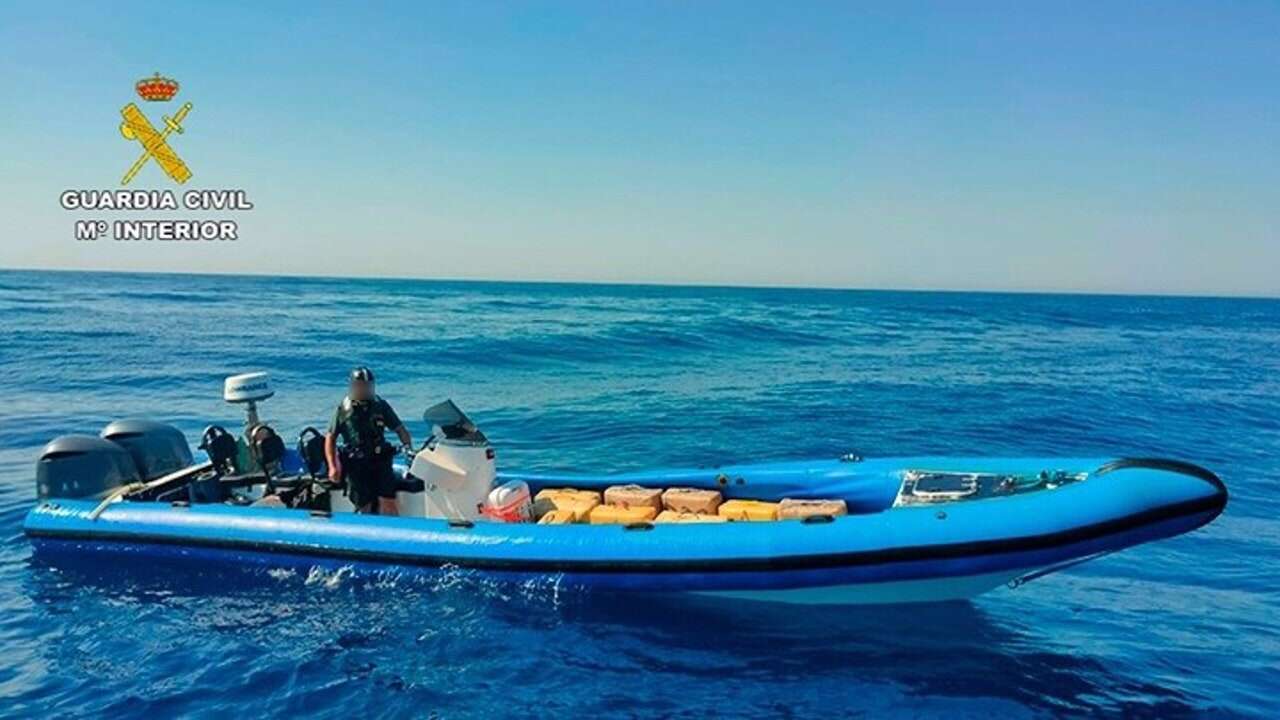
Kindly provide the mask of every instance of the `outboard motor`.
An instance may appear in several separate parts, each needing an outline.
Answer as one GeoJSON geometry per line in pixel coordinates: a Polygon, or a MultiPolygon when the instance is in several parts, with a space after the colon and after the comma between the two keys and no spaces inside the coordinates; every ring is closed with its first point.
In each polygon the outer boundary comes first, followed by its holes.
{"type": "Polygon", "coordinates": [[[141,482],[142,478],[130,452],[123,447],[103,438],[85,435],[70,435],[57,438],[45,446],[37,463],[37,498],[42,501],[53,498],[99,498],[124,485],[141,482]]]}
{"type": "Polygon", "coordinates": [[[152,480],[186,468],[192,465],[193,459],[190,447],[184,434],[174,426],[147,420],[119,420],[109,424],[100,433],[101,437],[123,447],[128,451],[144,480],[152,480]]]}
{"type": "Polygon", "coordinates": [[[401,515],[464,520],[473,520],[479,516],[496,477],[495,453],[484,434],[470,421],[452,401],[447,400],[428,409],[424,414],[424,420],[433,427],[433,435],[415,456],[406,479],[423,481],[424,493],[400,493],[401,515]]]}

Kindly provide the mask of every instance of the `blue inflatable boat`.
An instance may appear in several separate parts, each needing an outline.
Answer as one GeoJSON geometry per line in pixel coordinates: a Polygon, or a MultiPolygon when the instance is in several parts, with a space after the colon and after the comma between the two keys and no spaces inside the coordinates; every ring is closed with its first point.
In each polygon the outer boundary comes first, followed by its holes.
{"type": "Polygon", "coordinates": [[[211,427],[201,442],[203,456],[192,457],[182,434],[166,425],[134,421],[113,423],[99,436],[67,436],[50,443],[38,462],[38,501],[23,525],[40,556],[114,556],[122,561],[161,558],[182,562],[356,567],[466,568],[515,581],[552,577],[562,587],[641,592],[688,592],[801,603],[883,603],[963,599],[1131,546],[1188,532],[1213,520],[1224,509],[1228,490],[1214,473],[1186,462],[1145,458],[1034,458],[862,457],[661,470],[610,475],[490,473],[495,454],[482,434],[450,405],[427,413],[437,432],[400,470],[405,480],[398,497],[402,516],[354,514],[339,489],[326,485],[313,430],[304,431],[297,448],[287,449],[270,428],[252,422],[241,439],[211,427]],[[844,504],[842,512],[760,522],[670,523],[643,521],[615,524],[495,522],[460,500],[475,480],[483,481],[477,499],[498,483],[537,494],[549,487],[596,491],[612,486],[705,489],[724,498],[771,502],[821,499],[844,504]]]}

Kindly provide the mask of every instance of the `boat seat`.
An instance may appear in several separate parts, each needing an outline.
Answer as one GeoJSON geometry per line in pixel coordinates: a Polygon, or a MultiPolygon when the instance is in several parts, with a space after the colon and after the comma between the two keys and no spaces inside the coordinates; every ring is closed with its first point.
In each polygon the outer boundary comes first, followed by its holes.
{"type": "Polygon", "coordinates": [[[253,461],[259,470],[268,475],[278,474],[281,469],[281,464],[286,454],[284,442],[274,429],[265,423],[261,423],[251,428],[247,435],[249,451],[253,461]]]}
{"type": "Polygon", "coordinates": [[[199,449],[206,453],[214,469],[220,472],[230,472],[234,467],[238,450],[235,438],[221,426],[211,425],[205,429],[199,449]]]}
{"type": "Polygon", "coordinates": [[[305,469],[312,477],[319,478],[327,476],[327,461],[325,453],[325,436],[313,427],[307,427],[299,435],[297,446],[297,451],[305,469]]]}

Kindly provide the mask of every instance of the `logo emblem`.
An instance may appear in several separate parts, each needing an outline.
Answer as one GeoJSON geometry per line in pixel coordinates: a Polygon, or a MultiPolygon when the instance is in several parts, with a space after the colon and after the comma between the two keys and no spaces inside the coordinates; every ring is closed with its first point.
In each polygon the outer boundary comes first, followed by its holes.
{"type": "MultiPolygon", "coordinates": [[[[123,120],[120,126],[120,132],[126,140],[137,140],[143,148],[142,154],[123,176],[122,185],[128,185],[150,158],[154,158],[158,166],[176,183],[183,184],[192,176],[191,171],[169,144],[167,139],[172,132],[184,133],[182,124],[193,107],[190,102],[184,103],[173,116],[163,115],[164,131],[157,131],[135,103],[130,102],[120,110],[123,120]]],[[[136,92],[145,102],[168,102],[176,95],[180,87],[177,81],[163,77],[157,72],[154,77],[141,79],[135,85],[136,92]]]]}

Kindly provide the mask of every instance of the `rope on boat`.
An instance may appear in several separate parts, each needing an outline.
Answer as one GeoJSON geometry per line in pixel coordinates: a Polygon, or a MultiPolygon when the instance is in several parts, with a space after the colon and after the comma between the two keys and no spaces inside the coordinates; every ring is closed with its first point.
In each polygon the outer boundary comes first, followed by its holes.
{"type": "Polygon", "coordinates": [[[146,489],[146,483],[136,482],[118,487],[103,498],[101,502],[88,514],[89,521],[96,521],[109,505],[117,501],[122,497],[127,494],[141,490],[146,489]]]}
{"type": "Polygon", "coordinates": [[[205,462],[198,465],[179,470],[148,482],[135,482],[117,488],[105,496],[101,501],[86,517],[91,521],[96,521],[103,512],[111,505],[130,493],[142,491],[157,487],[189,475],[193,475],[212,468],[212,462],[205,462]]]}

